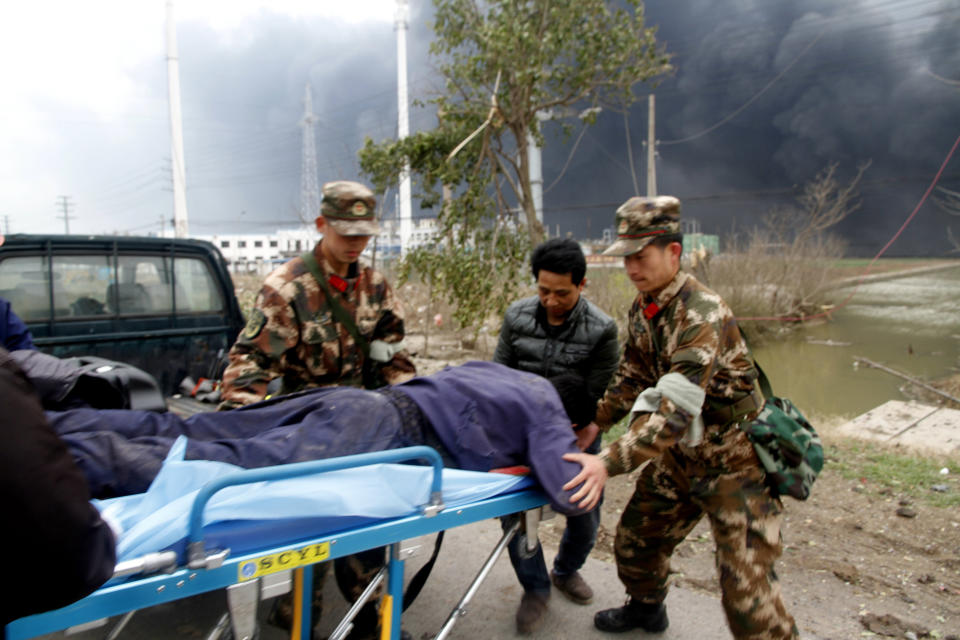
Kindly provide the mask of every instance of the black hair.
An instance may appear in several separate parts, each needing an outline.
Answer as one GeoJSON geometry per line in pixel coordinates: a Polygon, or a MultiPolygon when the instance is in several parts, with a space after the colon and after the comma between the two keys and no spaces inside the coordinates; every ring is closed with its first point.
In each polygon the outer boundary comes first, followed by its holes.
{"type": "Polygon", "coordinates": [[[585,427],[593,421],[596,411],[597,401],[589,392],[585,378],[577,374],[567,373],[548,378],[560,397],[566,412],[572,423],[580,427],[585,427]]]}
{"type": "Polygon", "coordinates": [[[540,270],[544,270],[559,274],[569,273],[573,284],[578,285],[582,282],[586,271],[586,261],[580,245],[574,240],[567,238],[551,238],[536,247],[531,256],[531,265],[534,278],[538,278],[540,270]]]}
{"type": "Polygon", "coordinates": [[[683,237],[683,233],[671,233],[655,237],[653,241],[650,244],[659,248],[664,248],[670,244],[677,241],[681,246],[681,254],[682,256],[683,237]]]}

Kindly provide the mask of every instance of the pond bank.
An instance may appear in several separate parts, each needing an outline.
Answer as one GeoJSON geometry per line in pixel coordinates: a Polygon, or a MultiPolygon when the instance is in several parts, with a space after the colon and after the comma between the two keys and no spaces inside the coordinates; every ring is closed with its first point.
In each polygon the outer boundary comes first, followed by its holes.
{"type": "Polygon", "coordinates": [[[841,289],[863,283],[872,283],[938,272],[950,269],[960,268],[960,260],[955,260],[947,263],[928,265],[906,269],[846,277],[839,279],[827,287],[827,290],[841,289]]]}
{"type": "Polygon", "coordinates": [[[803,410],[819,415],[855,417],[888,401],[910,399],[901,390],[905,383],[902,379],[872,368],[855,366],[856,357],[866,358],[924,382],[941,380],[955,372],[960,359],[960,262],[948,265],[925,265],[921,274],[914,269],[893,271],[883,276],[898,276],[861,284],[847,304],[835,311],[829,321],[803,327],[755,346],[754,352],[778,394],[790,398],[803,410]]]}

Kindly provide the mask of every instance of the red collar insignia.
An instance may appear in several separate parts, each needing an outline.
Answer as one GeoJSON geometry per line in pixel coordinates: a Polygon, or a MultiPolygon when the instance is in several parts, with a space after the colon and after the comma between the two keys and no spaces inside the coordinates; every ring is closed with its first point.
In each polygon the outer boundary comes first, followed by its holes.
{"type": "Polygon", "coordinates": [[[348,286],[348,282],[343,278],[337,275],[331,275],[328,279],[329,284],[335,289],[341,293],[343,293],[347,290],[348,286]]]}
{"type": "Polygon", "coordinates": [[[660,307],[654,302],[650,302],[643,310],[643,315],[647,320],[651,320],[660,311],[660,307]]]}

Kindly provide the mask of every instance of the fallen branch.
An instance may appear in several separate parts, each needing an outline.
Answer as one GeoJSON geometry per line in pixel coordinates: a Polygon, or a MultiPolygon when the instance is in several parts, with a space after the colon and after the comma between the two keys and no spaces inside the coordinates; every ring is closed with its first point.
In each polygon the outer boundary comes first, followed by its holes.
{"type": "Polygon", "coordinates": [[[888,437],[888,440],[893,440],[902,435],[914,427],[941,410],[943,407],[936,407],[921,417],[915,420],[896,433],[888,437]]]}
{"type": "Polygon", "coordinates": [[[875,368],[908,381],[908,382],[945,398],[955,403],[960,404],[960,398],[955,397],[917,379],[870,360],[866,358],[855,356],[853,361],[862,363],[870,367],[875,368]]]}
{"type": "Polygon", "coordinates": [[[486,120],[465,139],[458,144],[450,153],[447,158],[448,162],[465,146],[477,135],[483,131],[491,122],[499,110],[497,97],[501,76],[501,71],[498,71],[493,92],[491,96],[491,106],[486,120]]]}

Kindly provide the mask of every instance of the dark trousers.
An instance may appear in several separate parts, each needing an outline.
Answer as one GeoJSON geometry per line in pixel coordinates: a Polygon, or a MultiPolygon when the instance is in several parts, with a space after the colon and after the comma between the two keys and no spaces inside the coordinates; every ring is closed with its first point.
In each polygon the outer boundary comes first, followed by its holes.
{"type": "Polygon", "coordinates": [[[145,492],[158,473],[175,439],[180,435],[188,436],[185,458],[226,462],[248,469],[391,449],[424,443],[423,427],[419,422],[404,420],[394,400],[383,393],[342,387],[297,394],[231,411],[198,414],[186,419],[167,413],[81,409],[58,413],[49,411],[47,417],[56,432],[66,442],[75,461],[85,475],[93,497],[102,498],[145,492]]]}
{"type": "MultiPolygon", "coordinates": [[[[553,566],[554,572],[561,576],[569,575],[579,570],[585,562],[596,541],[598,527],[600,522],[600,508],[603,501],[601,496],[601,500],[593,510],[584,514],[566,517],[566,525],[553,566]]],[[[521,540],[518,535],[508,545],[509,556],[518,579],[524,590],[529,592],[550,593],[551,582],[541,544],[533,554],[525,558],[521,546],[521,540]]],[[[601,438],[599,437],[586,449],[587,453],[597,453],[600,449],[601,438]]],[[[502,524],[505,530],[512,521],[504,517],[502,524]]]]}

